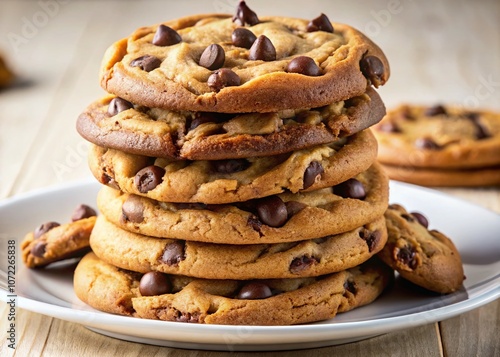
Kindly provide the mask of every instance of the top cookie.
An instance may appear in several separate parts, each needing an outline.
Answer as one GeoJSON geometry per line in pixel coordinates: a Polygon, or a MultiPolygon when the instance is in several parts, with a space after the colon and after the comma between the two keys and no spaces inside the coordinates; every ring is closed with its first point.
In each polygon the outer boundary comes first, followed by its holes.
{"type": "Polygon", "coordinates": [[[105,53],[100,74],[101,86],[109,92],[137,104],[151,107],[178,110],[236,113],[251,112],[274,112],[279,110],[317,107],[363,94],[371,83],[376,87],[385,83],[389,76],[389,66],[385,55],[372,41],[356,30],[344,24],[331,23],[324,14],[313,20],[309,20],[281,17],[259,17],[241,1],[234,16],[219,14],[207,14],[185,17],[162,24],[138,29],[130,36],[114,43],[105,53]]]}
{"type": "Polygon", "coordinates": [[[468,110],[460,107],[438,105],[430,107],[418,105],[402,105],[389,111],[382,121],[375,126],[374,133],[378,140],[379,146],[378,158],[383,164],[416,167],[450,169],[483,168],[500,164],[500,113],[483,110],[468,110]]]}

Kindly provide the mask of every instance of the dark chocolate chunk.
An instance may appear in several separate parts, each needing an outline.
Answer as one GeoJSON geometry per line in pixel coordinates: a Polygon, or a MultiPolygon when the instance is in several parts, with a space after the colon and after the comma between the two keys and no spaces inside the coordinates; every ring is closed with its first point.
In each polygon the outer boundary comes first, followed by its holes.
{"type": "Polygon", "coordinates": [[[294,258],[291,263],[289,269],[292,274],[297,274],[308,269],[313,265],[319,261],[316,258],[307,256],[302,256],[300,257],[294,258]]]}
{"type": "Polygon", "coordinates": [[[406,246],[399,249],[398,250],[396,256],[398,260],[408,267],[413,270],[418,266],[418,263],[416,258],[417,252],[416,252],[414,247],[410,246],[406,246]]]}
{"type": "Polygon", "coordinates": [[[397,124],[391,121],[388,121],[381,123],[377,128],[378,131],[390,133],[399,133],[402,131],[401,130],[397,124]]]}
{"type": "Polygon", "coordinates": [[[234,46],[250,49],[253,44],[256,40],[257,38],[254,33],[249,30],[245,28],[238,28],[233,31],[232,36],[232,42],[234,46]]]}
{"type": "Polygon", "coordinates": [[[177,266],[181,261],[185,260],[185,241],[176,241],[169,243],[165,246],[163,254],[160,260],[164,263],[170,266],[177,266]]]}
{"type": "Polygon", "coordinates": [[[129,102],[124,99],[118,97],[114,97],[110,102],[108,106],[108,113],[112,116],[116,115],[121,112],[129,109],[134,108],[133,104],[129,102]]]}
{"type": "Polygon", "coordinates": [[[320,177],[324,173],[324,169],[320,162],[316,161],[312,161],[307,168],[304,173],[303,182],[303,189],[306,189],[313,185],[318,177],[320,177]]]}
{"type": "Polygon", "coordinates": [[[166,294],[171,293],[172,287],[167,275],[160,272],[153,271],[145,274],[142,277],[139,284],[139,290],[142,296],[152,296],[166,294]]]}
{"type": "Polygon", "coordinates": [[[217,92],[221,90],[226,87],[235,86],[239,86],[241,82],[240,78],[235,72],[230,69],[226,68],[222,68],[213,72],[209,77],[207,83],[209,87],[213,90],[217,92]]]}
{"type": "Polygon", "coordinates": [[[252,26],[259,23],[260,22],[255,12],[253,11],[247,6],[245,1],[240,1],[237,7],[236,12],[232,19],[233,22],[241,26],[243,26],[246,24],[252,26]]]}
{"type": "Polygon", "coordinates": [[[220,45],[216,44],[210,44],[204,51],[201,56],[199,61],[199,65],[206,68],[210,70],[215,70],[220,68],[224,65],[225,57],[225,51],[220,45]]]}
{"type": "Polygon", "coordinates": [[[30,251],[32,255],[36,257],[40,257],[40,258],[44,256],[46,249],[47,242],[38,241],[33,246],[30,251]]]}
{"type": "Polygon", "coordinates": [[[169,27],[165,25],[159,25],[153,39],[152,43],[157,46],[168,46],[176,44],[182,41],[181,37],[176,31],[169,27]]]}
{"type": "Polygon", "coordinates": [[[199,323],[199,317],[200,319],[199,313],[193,313],[177,311],[177,313],[175,317],[175,321],[177,322],[194,323],[199,323]]]}
{"type": "Polygon", "coordinates": [[[322,31],[332,33],[334,32],[334,28],[329,19],[326,15],[322,13],[321,15],[314,19],[309,22],[306,28],[307,32],[311,32],[322,31]]]}
{"type": "Polygon", "coordinates": [[[131,61],[130,64],[131,67],[138,67],[143,70],[147,72],[149,72],[161,66],[161,60],[158,58],[154,56],[149,55],[145,55],[137,58],[131,61]]]}
{"type": "Polygon", "coordinates": [[[334,193],[344,198],[364,199],[366,196],[366,191],[363,184],[357,179],[352,178],[334,187],[334,193]]]}
{"type": "Polygon", "coordinates": [[[269,196],[264,198],[257,200],[256,207],[256,211],[259,218],[263,223],[269,226],[274,227],[280,227],[285,224],[288,218],[288,214],[286,206],[284,202],[277,196],[269,196]]]}
{"type": "Polygon", "coordinates": [[[144,218],[143,214],[144,208],[140,198],[134,195],[130,195],[125,201],[122,206],[122,216],[124,220],[134,223],[139,223],[143,222],[144,218]]]}
{"type": "Polygon", "coordinates": [[[418,212],[411,212],[410,215],[416,219],[423,227],[428,228],[428,223],[429,225],[427,218],[422,214],[418,212]]]}
{"type": "Polygon", "coordinates": [[[356,294],[357,290],[355,283],[353,281],[347,280],[344,284],[344,289],[348,292],[353,293],[351,294],[356,294]]]}
{"type": "Polygon", "coordinates": [[[90,206],[83,204],[79,204],[75,209],[71,217],[72,222],[77,221],[83,219],[92,217],[97,215],[96,211],[92,208],[90,206]]]}
{"type": "Polygon", "coordinates": [[[242,287],[236,297],[238,299],[264,299],[272,296],[272,292],[269,286],[263,283],[259,282],[249,282],[242,287]]]}
{"type": "Polygon", "coordinates": [[[152,190],[157,186],[162,183],[163,177],[165,174],[165,170],[158,166],[152,165],[146,167],[142,169],[135,175],[134,182],[137,188],[141,193],[145,193],[152,190]]]}
{"type": "Polygon", "coordinates": [[[43,224],[42,224],[34,230],[34,239],[38,239],[39,238],[44,234],[50,230],[58,226],[60,226],[60,224],[56,222],[47,222],[43,224]]]}
{"type": "Polygon", "coordinates": [[[289,62],[286,68],[286,72],[302,74],[308,76],[317,76],[321,75],[321,70],[314,60],[310,57],[306,56],[298,56],[289,62]]]}
{"type": "Polygon", "coordinates": [[[226,160],[217,160],[212,162],[212,166],[217,173],[229,174],[246,170],[250,165],[247,159],[228,159],[226,160]]]}
{"type": "Polygon", "coordinates": [[[438,144],[432,139],[428,137],[423,137],[425,138],[420,138],[415,141],[415,147],[420,148],[418,149],[436,150],[440,150],[442,147],[438,144]]]}
{"type": "Polygon", "coordinates": [[[249,53],[249,60],[255,60],[272,61],[276,60],[276,50],[274,46],[270,40],[264,35],[260,35],[250,48],[249,53]]]}
{"type": "Polygon", "coordinates": [[[434,106],[433,106],[426,109],[424,113],[427,116],[447,115],[447,112],[444,106],[439,104],[434,106]]]}
{"type": "Polygon", "coordinates": [[[378,244],[382,236],[381,232],[377,230],[372,232],[367,229],[362,229],[359,233],[360,238],[362,238],[366,243],[368,247],[369,252],[372,252],[378,244]]]}
{"type": "Polygon", "coordinates": [[[360,69],[363,74],[366,78],[370,80],[371,84],[377,88],[386,82],[383,79],[384,74],[385,70],[384,66],[382,62],[379,58],[374,56],[369,55],[362,58],[360,62],[360,69]]]}

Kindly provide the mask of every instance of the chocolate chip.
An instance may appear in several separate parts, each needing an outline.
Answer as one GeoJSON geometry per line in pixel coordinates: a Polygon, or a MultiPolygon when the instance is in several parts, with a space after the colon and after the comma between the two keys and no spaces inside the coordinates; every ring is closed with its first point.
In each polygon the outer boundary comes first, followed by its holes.
{"type": "Polygon", "coordinates": [[[288,219],[299,212],[306,207],[307,207],[307,205],[301,202],[297,201],[287,201],[285,204],[287,211],[287,215],[288,219]]]}
{"type": "Polygon", "coordinates": [[[261,231],[262,223],[256,216],[252,215],[248,217],[247,224],[248,225],[254,230],[257,232],[259,232],[259,235],[262,236],[261,231]]]}
{"type": "Polygon", "coordinates": [[[249,162],[245,159],[229,159],[227,160],[222,160],[212,161],[212,165],[214,169],[217,173],[229,174],[246,170],[250,166],[249,162]]]}
{"type": "Polygon", "coordinates": [[[403,264],[408,266],[409,268],[413,270],[417,267],[418,263],[416,258],[417,254],[413,246],[405,246],[405,247],[399,248],[396,254],[397,259],[403,263],[403,264]]]}
{"type": "Polygon", "coordinates": [[[124,99],[118,97],[114,97],[110,102],[108,106],[108,113],[112,116],[116,115],[121,112],[130,109],[134,107],[132,103],[129,102],[124,99]]]}
{"type": "Polygon", "coordinates": [[[306,169],[304,173],[303,180],[303,189],[306,189],[313,185],[318,177],[320,178],[323,173],[324,173],[324,169],[320,162],[316,161],[312,161],[306,169]]]}
{"type": "Polygon", "coordinates": [[[199,313],[195,313],[183,312],[178,311],[175,317],[175,321],[177,322],[194,323],[198,323],[199,321],[200,316],[199,313]]]}
{"type": "Polygon", "coordinates": [[[45,242],[39,241],[35,243],[35,245],[31,248],[30,252],[33,256],[38,257],[43,257],[46,251],[46,247],[47,243],[45,242]]]}
{"type": "Polygon", "coordinates": [[[139,171],[135,176],[134,181],[135,185],[139,191],[139,192],[144,193],[154,189],[157,186],[162,183],[163,177],[165,174],[165,170],[158,166],[152,165],[144,168],[139,171]]]}
{"type": "Polygon", "coordinates": [[[488,128],[487,128],[481,123],[479,114],[471,112],[466,114],[465,117],[470,120],[475,127],[476,129],[476,139],[480,140],[484,139],[489,138],[492,136],[488,128]]]}
{"type": "Polygon", "coordinates": [[[393,122],[389,121],[386,121],[377,126],[377,130],[381,132],[394,133],[399,133],[402,131],[401,130],[397,124],[393,122]]]}
{"type": "Polygon", "coordinates": [[[378,86],[384,84],[385,82],[383,78],[385,70],[384,66],[382,62],[378,57],[372,56],[366,56],[361,59],[360,64],[360,69],[363,74],[366,78],[370,80],[371,84],[378,88],[378,86]]]}
{"type": "Polygon", "coordinates": [[[142,296],[152,296],[166,294],[171,293],[172,287],[167,275],[160,272],[153,271],[145,274],[141,278],[139,286],[139,290],[142,296]]]}
{"type": "Polygon", "coordinates": [[[177,266],[181,261],[185,260],[185,241],[174,241],[169,243],[165,246],[164,251],[160,260],[169,266],[177,266]]]}
{"type": "Polygon", "coordinates": [[[247,6],[245,1],[240,1],[237,7],[236,12],[232,19],[233,22],[241,26],[243,26],[246,24],[252,26],[259,23],[260,22],[255,12],[253,11],[247,6]]]}
{"type": "Polygon", "coordinates": [[[230,69],[226,68],[221,68],[212,73],[209,77],[207,83],[209,87],[213,90],[217,92],[226,87],[235,86],[239,86],[241,82],[240,78],[235,72],[230,69]]]}
{"type": "Polygon", "coordinates": [[[72,222],[91,217],[98,215],[94,209],[89,206],[84,204],[79,204],[75,209],[71,217],[72,222]]]}
{"type": "Polygon", "coordinates": [[[447,112],[444,106],[438,104],[438,105],[433,106],[426,109],[424,113],[424,115],[429,116],[446,115],[447,113],[447,112]]]}
{"type": "Polygon", "coordinates": [[[263,283],[259,282],[249,282],[242,287],[236,297],[238,299],[247,299],[251,300],[256,299],[264,299],[272,296],[272,292],[269,286],[263,283]]]}
{"type": "Polygon", "coordinates": [[[39,238],[44,234],[54,228],[58,226],[60,226],[60,224],[56,222],[47,222],[42,224],[34,230],[34,239],[38,239],[39,238]]]}
{"type": "Polygon", "coordinates": [[[138,67],[143,70],[147,72],[149,72],[159,67],[160,67],[161,63],[160,59],[154,56],[149,55],[145,55],[135,59],[130,62],[130,66],[133,67],[138,67]]]}
{"type": "Polygon", "coordinates": [[[353,293],[351,294],[356,294],[357,290],[355,283],[352,281],[347,280],[344,284],[344,289],[348,292],[353,293]]]}
{"type": "Polygon", "coordinates": [[[312,32],[321,31],[333,33],[334,29],[329,19],[326,15],[322,13],[321,15],[314,19],[309,22],[306,28],[308,32],[312,32]]]}
{"type": "Polygon", "coordinates": [[[254,33],[249,30],[245,28],[238,28],[233,31],[232,36],[232,42],[234,46],[250,49],[252,45],[256,40],[257,38],[254,33]]]}
{"type": "Polygon", "coordinates": [[[225,57],[225,51],[220,45],[216,44],[212,44],[206,47],[201,56],[199,61],[199,65],[206,68],[210,70],[215,70],[220,68],[224,65],[225,57]]]}
{"type": "Polygon", "coordinates": [[[113,176],[112,176],[107,173],[104,173],[101,175],[100,182],[108,186],[116,189],[120,189],[119,185],[118,184],[115,180],[113,176]]]}
{"type": "Polygon", "coordinates": [[[420,213],[416,212],[411,212],[410,215],[416,219],[423,227],[428,228],[428,221],[426,217],[420,213]]]}
{"type": "Polygon", "coordinates": [[[152,43],[157,46],[168,46],[176,44],[182,41],[181,37],[176,31],[169,27],[165,25],[159,25],[153,39],[152,43]]]}
{"type": "Polygon", "coordinates": [[[425,138],[420,138],[415,141],[415,142],[414,146],[420,149],[435,150],[440,150],[441,146],[438,144],[432,139],[428,137],[423,137],[425,138]]]}
{"type": "Polygon", "coordinates": [[[288,216],[288,214],[285,203],[277,196],[270,196],[257,200],[256,207],[256,211],[259,218],[263,223],[269,226],[274,227],[280,227],[286,223],[288,216]]]}
{"type": "Polygon", "coordinates": [[[366,191],[363,184],[357,179],[352,178],[334,187],[334,193],[344,198],[364,199],[366,196],[366,191]]]}
{"type": "Polygon", "coordinates": [[[125,201],[122,206],[122,216],[124,220],[134,223],[139,223],[143,222],[144,218],[143,214],[144,208],[141,200],[138,196],[130,195],[125,201]]]}
{"type": "Polygon", "coordinates": [[[286,68],[286,72],[302,74],[308,76],[318,76],[321,74],[321,70],[316,63],[311,57],[303,56],[298,56],[289,62],[286,68]]]}
{"type": "Polygon", "coordinates": [[[297,274],[308,269],[313,265],[319,261],[314,257],[302,256],[303,257],[298,257],[293,259],[290,265],[289,269],[292,274],[297,274]]]}
{"type": "Polygon", "coordinates": [[[276,60],[276,50],[274,46],[270,40],[264,35],[260,35],[250,48],[249,53],[249,57],[248,55],[249,60],[255,60],[272,61],[276,60]]]}
{"type": "Polygon", "coordinates": [[[360,238],[362,238],[366,243],[368,247],[369,252],[372,252],[378,244],[382,236],[381,232],[377,230],[373,232],[369,230],[364,228],[359,233],[360,238]]]}

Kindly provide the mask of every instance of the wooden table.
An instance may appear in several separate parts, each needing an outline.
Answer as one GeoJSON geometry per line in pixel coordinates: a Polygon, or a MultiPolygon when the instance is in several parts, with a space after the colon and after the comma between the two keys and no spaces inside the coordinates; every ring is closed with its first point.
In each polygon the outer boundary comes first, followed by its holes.
{"type": "MultiPolygon", "coordinates": [[[[75,119],[85,106],[102,95],[97,79],[100,61],[106,46],[142,26],[197,12],[232,12],[237,0],[189,1],[71,1],[53,0],[31,1],[2,0],[0,7],[0,47],[20,79],[14,88],[0,92],[0,198],[6,198],[30,190],[90,177],[86,162],[86,144],[75,131],[75,119]]],[[[348,23],[363,31],[382,47],[391,62],[392,76],[389,82],[380,92],[389,108],[402,101],[427,103],[444,102],[500,110],[500,2],[494,0],[470,1],[443,0],[439,1],[384,0],[376,1],[279,1],[249,0],[250,6],[259,13],[313,18],[323,11],[334,21],[348,23]]],[[[338,355],[360,356],[375,355],[410,356],[500,356],[500,299],[449,320],[391,333],[356,343],[312,350],[268,354],[288,356],[309,355],[327,356],[338,355]]],[[[225,353],[179,350],[121,341],[96,334],[79,325],[18,309],[18,344],[15,352],[6,346],[7,306],[1,303],[1,356],[151,356],[216,356],[225,353]]],[[[496,188],[442,189],[447,193],[471,201],[500,213],[500,190],[496,188]]]]}

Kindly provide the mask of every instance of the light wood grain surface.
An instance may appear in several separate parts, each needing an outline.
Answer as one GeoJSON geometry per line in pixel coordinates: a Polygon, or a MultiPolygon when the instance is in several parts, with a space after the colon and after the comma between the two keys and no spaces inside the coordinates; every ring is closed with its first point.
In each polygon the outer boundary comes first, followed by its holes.
{"type": "MultiPolygon", "coordinates": [[[[19,78],[14,87],[0,92],[0,198],[10,197],[31,190],[90,177],[86,162],[86,144],[75,131],[75,119],[86,105],[104,94],[97,81],[98,68],[104,51],[112,42],[131,33],[135,28],[189,14],[205,12],[232,12],[237,0],[187,1],[83,1],[51,0],[33,1],[1,0],[0,5],[0,49],[19,78]]],[[[391,62],[392,78],[380,92],[388,107],[404,102],[432,103],[441,102],[500,110],[500,2],[494,0],[468,1],[439,0],[433,1],[392,0],[362,1],[285,1],[249,0],[250,6],[258,13],[312,18],[324,11],[332,21],[349,23],[367,34],[380,45],[391,62]]],[[[379,356],[500,356],[500,301],[498,300],[451,319],[384,335],[364,341],[338,346],[291,352],[259,353],[263,355],[304,356],[379,356]]],[[[0,308],[0,356],[218,356],[226,353],[165,348],[122,341],[99,335],[77,324],[18,309],[17,314],[17,350],[7,347],[7,304],[1,303],[0,308]]],[[[441,190],[500,213],[500,190],[496,188],[441,190]]],[[[253,355],[249,353],[231,353],[236,356],[253,355]]]]}

